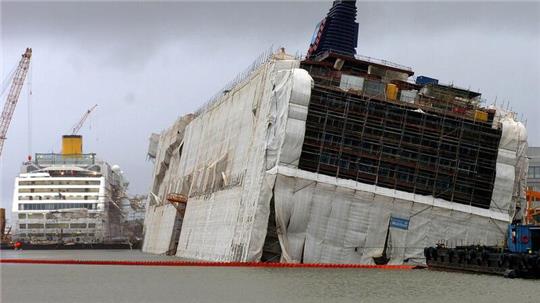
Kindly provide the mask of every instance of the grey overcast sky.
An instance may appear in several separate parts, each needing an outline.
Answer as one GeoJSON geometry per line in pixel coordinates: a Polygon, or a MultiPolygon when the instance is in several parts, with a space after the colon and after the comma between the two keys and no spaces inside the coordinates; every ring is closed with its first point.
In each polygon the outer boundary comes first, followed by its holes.
{"type": "MultiPolygon", "coordinates": [[[[169,125],[179,116],[193,111],[271,45],[285,47],[289,53],[306,52],[314,26],[326,15],[331,2],[93,2],[2,2],[0,3],[1,49],[0,66],[3,80],[17,62],[26,47],[32,47],[32,97],[23,91],[10,128],[1,161],[1,207],[11,208],[14,178],[29,151],[28,129],[30,116],[32,152],[60,152],[60,140],[92,104],[100,104],[81,131],[85,152],[95,152],[110,163],[120,165],[131,183],[130,193],[146,193],[149,187],[153,164],[146,160],[147,139],[152,132],[158,132],[169,125]]],[[[359,39],[357,53],[411,66],[417,75],[428,75],[449,83],[479,91],[491,102],[510,101],[510,107],[521,114],[527,121],[530,145],[540,146],[540,52],[540,2],[486,2],[379,2],[358,2],[359,39]]]]}

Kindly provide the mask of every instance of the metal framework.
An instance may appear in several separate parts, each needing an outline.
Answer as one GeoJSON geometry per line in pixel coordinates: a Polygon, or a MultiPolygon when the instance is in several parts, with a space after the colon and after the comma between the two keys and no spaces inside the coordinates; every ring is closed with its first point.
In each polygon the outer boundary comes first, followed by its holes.
{"type": "Polygon", "coordinates": [[[95,105],[86,111],[85,113],[77,123],[72,129],[72,135],[76,135],[79,131],[88,117],[92,112],[98,105],[96,103],[95,105]]]}
{"type": "Polygon", "coordinates": [[[17,68],[15,72],[11,86],[1,115],[0,126],[0,155],[1,155],[9,126],[18,101],[20,93],[24,84],[25,79],[28,71],[32,52],[32,48],[27,48],[21,59],[17,68]]]}
{"type": "MultiPolygon", "coordinates": [[[[452,108],[451,104],[445,107],[426,106],[419,102],[415,104],[387,100],[383,86],[380,94],[370,93],[369,89],[356,92],[339,89],[341,71],[332,70],[332,64],[328,65],[323,62],[304,61],[301,67],[309,71],[315,82],[309,106],[304,143],[299,165],[301,169],[388,188],[424,195],[428,195],[463,204],[486,208],[490,207],[493,185],[496,173],[495,169],[501,130],[492,127],[491,121],[481,122],[447,109],[452,108]]],[[[345,66],[346,73],[356,72],[361,74],[357,66],[345,66]]],[[[438,100],[440,104],[451,102],[438,100]]],[[[372,76],[365,74],[366,79],[372,76]]]]}

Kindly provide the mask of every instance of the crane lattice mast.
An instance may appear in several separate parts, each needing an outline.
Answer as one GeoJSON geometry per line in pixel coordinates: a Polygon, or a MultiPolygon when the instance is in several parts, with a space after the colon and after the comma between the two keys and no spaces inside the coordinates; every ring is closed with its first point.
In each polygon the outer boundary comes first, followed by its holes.
{"type": "Polygon", "coordinates": [[[29,68],[30,60],[32,53],[32,48],[27,48],[20,61],[16,71],[14,75],[12,83],[5,103],[3,109],[1,116],[0,125],[0,155],[1,155],[9,126],[15,109],[29,68]]]}
{"type": "Polygon", "coordinates": [[[90,114],[97,106],[97,104],[96,104],[85,112],[85,113],[81,118],[77,124],[72,128],[72,135],[76,135],[83,125],[86,120],[90,114]]]}

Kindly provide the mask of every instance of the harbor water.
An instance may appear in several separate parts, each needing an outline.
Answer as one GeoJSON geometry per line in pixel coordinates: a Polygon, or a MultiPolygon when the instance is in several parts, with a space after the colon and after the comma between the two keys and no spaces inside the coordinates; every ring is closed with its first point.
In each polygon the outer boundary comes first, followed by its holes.
{"type": "MultiPolygon", "coordinates": [[[[426,269],[414,270],[340,269],[288,268],[178,267],[138,266],[10,264],[1,264],[1,302],[90,302],[267,302],[430,302],[521,302],[539,302],[540,282],[532,280],[508,279],[496,276],[431,271],[426,269]]],[[[25,251],[1,251],[1,258],[105,260],[179,260],[175,257],[150,255],[139,251],[119,250],[31,250],[25,251]]]]}

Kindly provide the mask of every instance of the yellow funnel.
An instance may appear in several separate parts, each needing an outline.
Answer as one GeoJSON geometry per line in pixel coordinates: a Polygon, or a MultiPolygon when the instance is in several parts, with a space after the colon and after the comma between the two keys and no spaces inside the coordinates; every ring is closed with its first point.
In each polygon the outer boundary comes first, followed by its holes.
{"type": "Polygon", "coordinates": [[[62,138],[62,155],[78,155],[82,154],[82,136],[78,135],[64,135],[62,138]]]}

